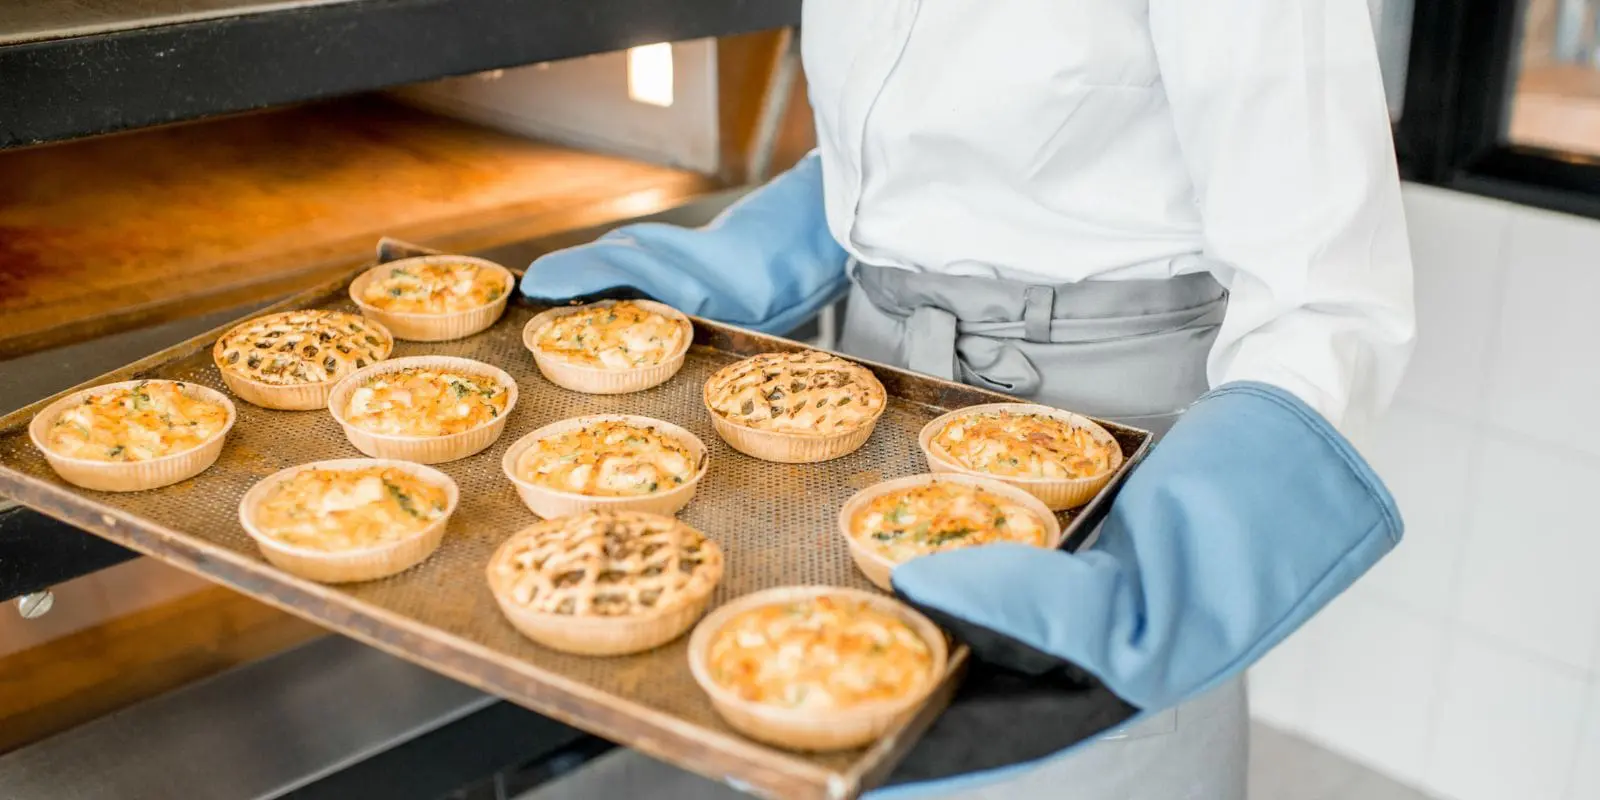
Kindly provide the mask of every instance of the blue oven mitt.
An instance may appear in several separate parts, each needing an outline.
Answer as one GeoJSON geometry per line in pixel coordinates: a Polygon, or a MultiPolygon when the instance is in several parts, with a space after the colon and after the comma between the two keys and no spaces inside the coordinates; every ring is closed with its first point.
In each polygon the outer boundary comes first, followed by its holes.
{"type": "Polygon", "coordinates": [[[1138,716],[1165,710],[1237,676],[1362,575],[1398,542],[1403,528],[1394,501],[1372,470],[1334,428],[1292,394],[1266,384],[1236,383],[1217,388],[1194,404],[1128,479],[1111,507],[1095,547],[1077,554],[1011,545],[993,545],[920,557],[898,567],[891,577],[897,594],[970,646],[977,661],[967,685],[875,798],[934,796],[1005,777],[1138,716]]]}
{"type": "Polygon", "coordinates": [[[785,173],[736,202],[705,227],[694,229],[659,223],[642,223],[620,227],[590,243],[548,254],[533,261],[520,284],[523,295],[550,305],[604,298],[643,297],[660,301],[684,312],[768,333],[783,334],[793,331],[824,306],[841,297],[847,287],[845,251],[833,240],[825,219],[820,158],[814,151],[785,173]]]}

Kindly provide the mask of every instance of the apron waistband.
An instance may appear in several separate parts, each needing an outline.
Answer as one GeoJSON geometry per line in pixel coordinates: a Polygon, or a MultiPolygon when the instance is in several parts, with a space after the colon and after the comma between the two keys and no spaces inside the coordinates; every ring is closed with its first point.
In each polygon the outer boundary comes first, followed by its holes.
{"type": "Polygon", "coordinates": [[[1195,273],[1168,279],[1034,284],[1000,278],[946,275],[853,263],[849,272],[872,305],[888,316],[905,320],[905,367],[948,380],[959,380],[962,368],[958,337],[976,335],[996,340],[1021,340],[1036,344],[1093,343],[1218,324],[1228,292],[1209,273],[1195,273]]]}

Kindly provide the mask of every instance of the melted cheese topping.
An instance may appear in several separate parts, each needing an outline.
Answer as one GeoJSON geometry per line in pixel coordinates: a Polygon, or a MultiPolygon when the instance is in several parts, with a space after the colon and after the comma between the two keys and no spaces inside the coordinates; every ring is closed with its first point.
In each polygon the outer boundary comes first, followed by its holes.
{"type": "Polygon", "coordinates": [[[877,417],[885,403],[885,390],[872,373],[859,365],[821,352],[807,351],[792,353],[759,355],[722,368],[707,381],[706,396],[714,412],[734,423],[763,430],[796,433],[834,434],[854,429],[877,417]]]}
{"type": "Polygon", "coordinates": [[[654,428],[616,420],[606,420],[541,439],[518,459],[516,470],[519,478],[553,490],[590,496],[640,496],[673,489],[692,478],[697,468],[692,452],[683,442],[654,428]]]}
{"type": "Polygon", "coordinates": [[[395,467],[376,466],[351,469],[307,469],[274,486],[256,507],[252,521],[261,534],[288,546],[324,551],[350,550],[399,540],[425,529],[445,515],[449,497],[445,489],[395,467]]]}
{"type": "Polygon", "coordinates": [[[372,376],[353,392],[344,413],[347,422],[364,430],[380,434],[423,437],[448,435],[463,432],[488,423],[505,411],[509,392],[492,378],[421,367],[410,367],[372,376]]]}
{"type": "Polygon", "coordinates": [[[120,462],[146,461],[196,448],[221,431],[227,423],[227,408],[221,404],[195,398],[184,393],[184,384],[170,381],[145,381],[134,386],[93,393],[63,411],[48,431],[46,444],[51,451],[62,456],[93,461],[120,462]]]}
{"type": "Polygon", "coordinates": [[[362,300],[374,308],[401,313],[441,314],[478,308],[500,299],[507,291],[507,276],[501,271],[471,262],[429,262],[393,266],[375,276],[362,292],[362,300]]]}
{"type": "Polygon", "coordinates": [[[708,595],[722,575],[723,562],[720,548],[700,532],[672,518],[647,513],[599,511],[544,521],[514,534],[491,559],[489,577],[497,597],[536,612],[559,615],[613,617],[664,612],[708,595]]]}
{"type": "Polygon", "coordinates": [[[630,301],[620,301],[613,304],[591,306],[575,313],[558,317],[541,326],[534,334],[534,344],[539,353],[573,364],[622,370],[659,364],[676,354],[691,335],[690,327],[682,320],[648,309],[630,301]]]}
{"type": "Polygon", "coordinates": [[[933,443],[964,467],[998,476],[1030,478],[1083,479],[1103,474],[1111,469],[1116,445],[1096,438],[1089,430],[1046,415],[1003,411],[959,416],[947,423],[933,439],[933,443]]]}
{"type": "Polygon", "coordinates": [[[1043,547],[1048,544],[1046,524],[1027,508],[984,488],[954,482],[938,482],[880,494],[873,498],[854,514],[850,524],[851,533],[858,542],[897,563],[925,554],[998,542],[1013,542],[1043,547]]]}
{"type": "Polygon", "coordinates": [[[750,702],[796,709],[843,710],[869,703],[907,698],[933,679],[933,653],[927,642],[900,618],[859,601],[825,596],[753,609],[734,616],[714,637],[706,654],[711,680],[750,702]]]}
{"type": "Polygon", "coordinates": [[[279,313],[248,321],[229,331],[220,341],[216,359],[219,368],[256,381],[276,385],[317,383],[339,379],[359,369],[387,358],[394,345],[390,337],[358,316],[340,312],[310,310],[279,313]]]}

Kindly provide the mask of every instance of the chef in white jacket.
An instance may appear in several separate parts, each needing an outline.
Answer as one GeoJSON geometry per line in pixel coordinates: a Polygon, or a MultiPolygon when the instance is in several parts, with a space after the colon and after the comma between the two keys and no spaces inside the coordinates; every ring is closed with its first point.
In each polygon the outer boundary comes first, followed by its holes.
{"type": "MultiPolygon", "coordinates": [[[[636,225],[533,263],[523,292],[548,301],[628,292],[660,298],[688,312],[780,333],[848,290],[843,352],[1169,433],[1123,488],[1092,551],[1070,554],[994,546],[920,558],[896,570],[895,591],[972,646],[980,662],[970,686],[911,757],[883,796],[1174,800],[1243,798],[1247,741],[1242,672],[1397,543],[1401,526],[1391,498],[1346,440],[1385,408],[1400,379],[1414,336],[1410,264],[1389,126],[1367,6],[1362,0],[806,0],[802,27],[804,64],[816,119],[818,151],[701,230],[636,225]]],[[[550,797],[706,797],[733,791],[624,751],[543,790],[550,797]]]]}

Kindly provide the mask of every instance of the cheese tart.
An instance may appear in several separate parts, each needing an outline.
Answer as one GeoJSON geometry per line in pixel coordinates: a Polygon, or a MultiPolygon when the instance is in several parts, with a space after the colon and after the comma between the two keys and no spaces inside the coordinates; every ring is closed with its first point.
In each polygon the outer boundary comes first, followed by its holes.
{"type": "Polygon", "coordinates": [[[519,394],[512,376],[490,365],[467,359],[443,356],[420,356],[390,360],[350,375],[335,388],[328,406],[353,446],[369,456],[433,464],[465,458],[490,446],[502,433],[519,394]]]}
{"type": "Polygon", "coordinates": [[[236,419],[236,408],[224,394],[199,384],[166,380],[142,380],[107,384],[72,393],[46,407],[30,421],[29,436],[57,474],[69,483],[85,488],[103,491],[140,491],[173,484],[199,474],[215,462],[236,419]]]}
{"type": "Polygon", "coordinates": [[[582,306],[550,309],[534,317],[524,328],[524,343],[542,374],[554,384],[570,390],[594,394],[617,394],[644,390],[665,382],[679,371],[693,338],[693,327],[686,316],[667,305],[647,300],[603,301],[582,306]]]}
{"type": "Polygon", "coordinates": [[[632,415],[595,415],[561,421],[536,430],[516,441],[503,456],[502,467],[526,505],[539,516],[549,518],[598,509],[645,511],[673,515],[688,503],[707,468],[707,452],[700,440],[687,430],[667,422],[632,415]]]}
{"type": "Polygon", "coordinates": [[[757,355],[729,365],[716,372],[704,385],[703,398],[717,433],[734,448],[753,457],[776,462],[797,463],[822,461],[847,455],[864,445],[887,405],[885,389],[868,368],[818,350],[757,355]]]}
{"type": "Polygon", "coordinates": [[[349,294],[365,316],[382,324],[400,340],[429,342],[459,339],[485,330],[501,317],[515,289],[516,278],[508,268],[483,259],[453,255],[430,255],[399,260],[376,266],[359,275],[350,285],[349,294]]]}
{"type": "Polygon", "coordinates": [[[857,492],[841,507],[837,525],[859,569],[879,588],[893,592],[890,576],[895,566],[918,556],[960,548],[1007,542],[1054,549],[1060,544],[1062,532],[1055,514],[1032,494],[992,479],[953,473],[917,475],[883,482],[857,492]]]}
{"type": "Polygon", "coordinates": [[[679,637],[700,617],[724,571],[723,553],[716,543],[702,533],[672,517],[633,511],[595,511],[540,522],[510,536],[492,556],[486,572],[489,586],[504,615],[522,634],[542,645],[565,652],[583,655],[618,655],[648,650],[679,637]]]}
{"type": "Polygon", "coordinates": [[[791,749],[817,751],[857,748],[873,742],[924,701],[945,676],[947,653],[945,637],[928,619],[893,599],[869,592],[829,587],[776,588],[744,596],[716,609],[696,627],[689,644],[690,670],[721,716],[734,728],[756,740],[791,749]]]}
{"type": "Polygon", "coordinates": [[[316,462],[285,469],[260,481],[247,492],[240,505],[240,522],[268,561],[286,571],[318,582],[337,583],[371,580],[396,574],[422,562],[439,547],[460,495],[454,480],[438,470],[409,462],[371,459],[343,459],[316,462]]]}
{"type": "Polygon", "coordinates": [[[213,359],[230,391],[248,402],[262,407],[284,410],[308,410],[324,408],[335,384],[347,375],[390,357],[395,340],[385,326],[352,314],[322,310],[297,310],[266,315],[242,322],[220,337],[213,349],[213,359]]]}
{"type": "Polygon", "coordinates": [[[993,478],[1030,492],[1055,511],[1073,508],[1087,503],[1107,484],[1124,461],[1120,444],[1107,430],[1087,417],[1042,405],[1019,403],[1000,403],[974,406],[950,412],[930,421],[919,434],[919,443],[933,472],[954,472],[993,478]]]}

